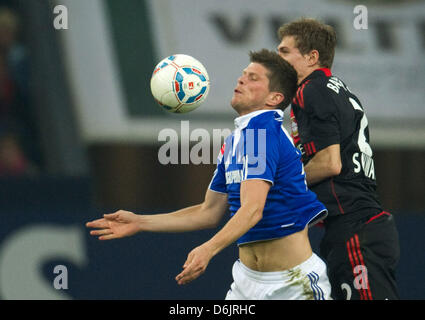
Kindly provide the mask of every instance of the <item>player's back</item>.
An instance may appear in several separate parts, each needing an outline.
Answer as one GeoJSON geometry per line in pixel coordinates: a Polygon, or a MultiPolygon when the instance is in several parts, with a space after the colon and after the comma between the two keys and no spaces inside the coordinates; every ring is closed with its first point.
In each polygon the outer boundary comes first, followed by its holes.
{"type": "Polygon", "coordinates": [[[331,215],[341,213],[353,212],[365,208],[375,207],[380,209],[380,204],[376,191],[376,180],[373,159],[373,153],[369,143],[369,134],[367,117],[359,100],[349,89],[341,79],[328,73],[316,70],[300,89],[303,90],[296,95],[303,98],[294,100],[293,109],[298,126],[299,133],[298,142],[300,148],[303,152],[303,160],[305,164],[319,151],[333,144],[339,144],[342,165],[341,174],[310,187],[328,208],[331,215]]]}

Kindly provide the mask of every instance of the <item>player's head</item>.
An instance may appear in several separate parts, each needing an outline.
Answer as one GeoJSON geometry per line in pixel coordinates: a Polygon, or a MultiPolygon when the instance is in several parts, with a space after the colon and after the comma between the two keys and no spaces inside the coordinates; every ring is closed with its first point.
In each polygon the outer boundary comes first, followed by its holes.
{"type": "Polygon", "coordinates": [[[296,91],[297,75],[295,69],[287,62],[279,57],[278,53],[263,49],[259,51],[250,52],[250,59],[251,63],[244,69],[242,75],[238,78],[238,82],[231,101],[232,106],[239,114],[243,114],[266,108],[272,109],[279,108],[283,110],[289,105],[296,91]]]}
{"type": "Polygon", "coordinates": [[[281,41],[277,48],[279,55],[293,65],[297,72],[300,81],[317,68],[331,68],[334,58],[336,42],[336,33],[332,27],[314,19],[306,18],[301,19],[282,25],[278,30],[278,36],[281,41]]]}

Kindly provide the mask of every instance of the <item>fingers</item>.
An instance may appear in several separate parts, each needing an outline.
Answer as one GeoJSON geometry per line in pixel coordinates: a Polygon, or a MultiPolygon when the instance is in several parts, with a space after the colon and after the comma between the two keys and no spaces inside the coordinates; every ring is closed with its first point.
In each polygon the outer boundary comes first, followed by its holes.
{"type": "Polygon", "coordinates": [[[106,228],[105,229],[95,230],[90,231],[90,235],[94,236],[98,236],[98,239],[101,240],[106,240],[111,239],[110,235],[113,235],[112,229],[106,228]]]}
{"type": "Polygon", "coordinates": [[[184,270],[180,273],[180,274],[175,277],[177,278],[175,278],[178,284],[181,285],[186,284],[192,281],[197,278],[200,274],[198,271],[188,268],[184,270]]]}
{"type": "Polygon", "coordinates": [[[103,218],[95,220],[86,223],[86,227],[89,228],[94,228],[99,230],[92,230],[90,231],[90,235],[95,236],[99,236],[99,240],[104,240],[104,237],[112,233],[112,231],[110,228],[109,222],[106,219],[103,218]]]}
{"type": "Polygon", "coordinates": [[[116,239],[120,237],[112,232],[114,231],[108,228],[106,229],[94,230],[90,231],[90,235],[94,236],[98,236],[98,239],[101,240],[107,240],[116,239]]]}
{"type": "Polygon", "coordinates": [[[184,270],[178,275],[177,275],[175,279],[179,285],[186,284],[194,280],[200,276],[204,272],[206,268],[205,264],[204,264],[199,261],[194,261],[188,262],[189,258],[188,259],[183,266],[184,270]]]}
{"type": "Polygon", "coordinates": [[[109,234],[103,235],[98,238],[100,240],[110,240],[120,238],[120,237],[115,234],[111,233],[109,234]]]}
{"type": "Polygon", "coordinates": [[[106,235],[111,233],[113,232],[109,229],[101,229],[99,230],[94,230],[90,231],[90,235],[97,236],[106,235]]]}
{"type": "Polygon", "coordinates": [[[108,227],[108,224],[106,220],[102,218],[100,219],[94,220],[86,223],[86,227],[91,228],[103,228],[108,227]]]}
{"type": "Polygon", "coordinates": [[[194,253],[190,252],[183,266],[183,269],[187,268],[188,264],[189,266],[191,262],[192,264],[193,258],[193,254],[194,253]]]}
{"type": "Polygon", "coordinates": [[[98,236],[99,241],[100,240],[107,240],[119,238],[122,236],[119,236],[112,231],[111,226],[113,221],[118,221],[119,217],[119,211],[116,212],[111,214],[104,214],[102,218],[88,222],[86,223],[86,227],[89,228],[94,228],[99,230],[94,230],[90,231],[90,235],[94,236],[98,236]]]}
{"type": "Polygon", "coordinates": [[[102,218],[88,222],[87,222],[85,227],[99,229],[90,231],[90,235],[100,237],[97,239],[102,240],[107,240],[119,238],[112,230],[111,227],[111,222],[112,220],[116,220],[119,216],[118,212],[111,214],[104,214],[102,218]]]}
{"type": "Polygon", "coordinates": [[[118,218],[119,214],[119,211],[111,214],[105,214],[103,215],[104,219],[110,220],[114,220],[118,218]]]}
{"type": "Polygon", "coordinates": [[[192,268],[187,268],[177,276],[176,275],[176,280],[179,285],[187,284],[188,283],[194,280],[200,276],[200,275],[206,270],[202,268],[190,269],[192,268]]]}
{"type": "Polygon", "coordinates": [[[110,214],[104,214],[102,218],[88,222],[86,223],[86,227],[93,228],[106,228],[109,226],[108,221],[117,219],[118,217],[118,212],[110,214]]]}
{"type": "Polygon", "coordinates": [[[201,245],[190,252],[183,266],[183,271],[175,278],[179,285],[188,283],[199,277],[203,273],[204,273],[207,267],[212,256],[208,246],[201,245]]]}

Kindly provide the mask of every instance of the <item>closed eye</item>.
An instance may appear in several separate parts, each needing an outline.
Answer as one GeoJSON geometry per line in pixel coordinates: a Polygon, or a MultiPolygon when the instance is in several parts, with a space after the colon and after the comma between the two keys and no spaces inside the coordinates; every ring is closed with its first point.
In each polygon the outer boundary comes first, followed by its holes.
{"type": "Polygon", "coordinates": [[[259,78],[258,74],[252,72],[248,72],[244,70],[243,72],[243,76],[247,76],[249,80],[253,81],[257,81],[259,78]]]}
{"type": "Polygon", "coordinates": [[[285,54],[289,53],[288,49],[284,47],[278,48],[278,53],[285,54]]]}

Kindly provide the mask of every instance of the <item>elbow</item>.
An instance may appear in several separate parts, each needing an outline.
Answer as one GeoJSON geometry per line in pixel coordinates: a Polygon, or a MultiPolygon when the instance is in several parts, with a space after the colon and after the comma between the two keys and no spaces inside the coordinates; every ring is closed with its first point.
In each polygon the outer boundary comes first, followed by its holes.
{"type": "Polygon", "coordinates": [[[205,229],[213,229],[217,227],[218,227],[220,220],[218,219],[210,219],[210,221],[209,219],[205,225],[205,229]]]}
{"type": "Polygon", "coordinates": [[[328,169],[331,176],[337,176],[341,173],[342,167],[342,165],[340,161],[336,161],[338,162],[333,162],[329,165],[328,169]]]}
{"type": "Polygon", "coordinates": [[[263,207],[260,208],[258,207],[253,210],[251,215],[252,227],[254,226],[262,219],[263,215],[263,207]]]}
{"type": "Polygon", "coordinates": [[[262,219],[264,206],[260,206],[258,203],[252,202],[249,204],[242,205],[238,211],[242,215],[244,215],[244,220],[247,224],[250,229],[254,226],[262,219]]]}
{"type": "Polygon", "coordinates": [[[253,226],[255,225],[262,219],[263,215],[263,210],[261,210],[253,216],[253,226]]]}
{"type": "Polygon", "coordinates": [[[211,215],[206,216],[204,220],[203,218],[203,224],[202,229],[213,229],[219,226],[221,220],[221,216],[211,214],[211,215]]]}

